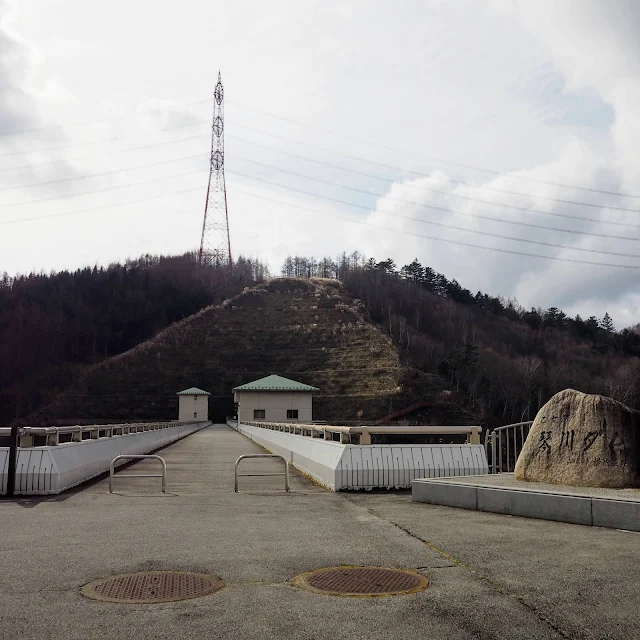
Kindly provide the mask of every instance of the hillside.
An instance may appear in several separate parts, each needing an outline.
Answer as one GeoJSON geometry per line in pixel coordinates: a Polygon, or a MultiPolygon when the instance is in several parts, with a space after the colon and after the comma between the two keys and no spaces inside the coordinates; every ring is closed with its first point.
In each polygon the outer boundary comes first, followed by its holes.
{"type": "Polygon", "coordinates": [[[81,375],[86,367],[132,348],[175,322],[187,317],[208,305],[218,303],[263,280],[269,270],[258,261],[239,257],[232,268],[210,265],[198,267],[195,254],[189,253],[179,256],[146,256],[105,267],[87,267],[70,272],[32,274],[10,278],[7,274],[0,278],[0,426],[42,407],[81,375]]]}
{"type": "Polygon", "coordinates": [[[404,364],[426,375],[434,376],[463,398],[465,403],[481,422],[505,424],[534,418],[539,408],[557,391],[568,388],[610,396],[632,407],[640,409],[640,328],[636,326],[617,331],[608,313],[603,309],[594,309],[601,318],[570,317],[557,307],[524,309],[515,299],[508,300],[481,292],[473,293],[455,280],[450,280],[417,260],[398,268],[391,258],[378,262],[355,252],[350,255],[343,254],[335,261],[330,258],[288,257],[283,264],[282,274],[309,275],[328,275],[339,278],[348,292],[363,301],[369,315],[392,340],[404,364]]]}
{"type": "Polygon", "coordinates": [[[369,322],[363,304],[352,298],[336,280],[280,278],[255,286],[217,306],[208,307],[160,332],[157,336],[124,353],[92,367],[50,405],[30,416],[30,424],[143,419],[174,419],[177,413],[177,391],[194,385],[210,391],[213,417],[219,420],[233,412],[232,387],[275,372],[321,388],[314,400],[314,418],[334,421],[375,420],[427,394],[433,398],[430,420],[459,420],[465,417],[455,406],[438,401],[438,393],[445,387],[437,377],[424,376],[401,365],[397,352],[389,338],[369,322]]]}
{"type": "MultiPolygon", "coordinates": [[[[217,285],[207,289],[212,305],[189,316],[185,302],[178,305],[184,319],[167,327],[167,316],[160,319],[159,333],[146,341],[134,340],[141,327],[149,333],[159,323],[152,309],[170,309],[171,298],[151,297],[151,305],[117,306],[110,310],[106,331],[125,324],[135,346],[115,357],[93,360],[91,341],[82,364],[47,360],[47,353],[61,342],[51,331],[47,339],[33,330],[33,342],[15,342],[15,363],[23,363],[22,343],[47,366],[36,368],[31,385],[45,401],[36,402],[27,419],[36,424],[170,418],[176,416],[176,390],[196,385],[211,391],[213,416],[219,420],[232,412],[232,387],[274,372],[315,385],[321,389],[315,401],[315,419],[345,422],[361,420],[371,422],[422,400],[426,405],[397,420],[444,424],[467,423],[504,424],[533,418],[538,410],[555,392],[567,388],[611,396],[633,407],[640,408],[640,333],[637,327],[616,331],[606,312],[602,320],[570,318],[558,308],[524,310],[517,302],[469,290],[415,261],[398,269],[391,259],[380,262],[342,254],[337,261],[298,257],[285,261],[282,278],[240,290],[260,273],[222,273],[217,285]],[[59,374],[67,368],[67,378],[59,374]]],[[[89,328],[76,320],[61,324],[72,352],[77,343],[73,338],[89,328]]],[[[192,290],[184,301],[197,306],[201,279],[196,272],[184,280],[192,290]]],[[[138,301],[145,302],[145,288],[136,287],[138,301]]],[[[114,299],[123,298],[118,285],[113,285],[114,299]]],[[[93,305],[95,318],[100,318],[99,305],[93,305]]],[[[55,288],[46,295],[54,299],[55,288]]]]}

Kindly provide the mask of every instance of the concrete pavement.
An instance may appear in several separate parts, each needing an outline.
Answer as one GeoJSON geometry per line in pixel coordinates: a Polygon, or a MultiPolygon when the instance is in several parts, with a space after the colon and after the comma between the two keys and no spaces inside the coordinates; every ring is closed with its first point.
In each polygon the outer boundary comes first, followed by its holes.
{"type": "MultiPolygon", "coordinates": [[[[115,479],[116,495],[107,494],[107,479],[54,498],[0,501],[0,638],[102,639],[227,638],[378,638],[427,637],[431,639],[514,638],[630,639],[640,637],[640,534],[526,519],[413,503],[408,493],[336,494],[323,490],[292,469],[290,495],[282,492],[283,478],[241,478],[240,494],[233,494],[233,463],[240,454],[262,451],[250,441],[225,426],[214,425],[163,450],[168,469],[168,495],[159,494],[160,479],[115,479]],[[156,569],[187,570],[219,575],[228,585],[212,596],[168,604],[122,605],[86,600],[78,591],[88,581],[113,574],[156,569]],[[306,570],[342,564],[367,564],[417,569],[431,580],[429,589],[417,594],[387,598],[355,599],[317,595],[294,588],[287,581],[306,570]]],[[[244,471],[279,470],[276,461],[247,462],[244,471]]],[[[129,466],[123,473],[137,473],[152,463],[129,466]]]]}

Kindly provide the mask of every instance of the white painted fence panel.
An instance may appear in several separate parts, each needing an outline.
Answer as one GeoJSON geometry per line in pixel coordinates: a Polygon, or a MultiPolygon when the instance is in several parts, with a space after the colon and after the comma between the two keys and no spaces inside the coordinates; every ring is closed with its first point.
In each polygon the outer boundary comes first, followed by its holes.
{"type": "MultiPolygon", "coordinates": [[[[145,454],[172,443],[210,424],[201,422],[154,430],[102,438],[66,443],[55,446],[20,448],[17,456],[15,493],[19,495],[37,495],[56,494],[75,486],[107,471],[112,459],[121,454],[145,454]]],[[[6,493],[7,483],[9,448],[0,448],[0,494],[6,493]]]]}
{"type": "Polygon", "coordinates": [[[50,493],[55,482],[55,465],[47,447],[37,449],[28,449],[20,451],[17,459],[16,476],[16,493],[27,494],[31,494],[50,493]]]}
{"type": "Polygon", "coordinates": [[[460,444],[442,445],[352,445],[253,426],[240,423],[233,427],[269,451],[282,455],[294,466],[318,482],[334,491],[356,489],[393,488],[397,489],[410,488],[413,480],[426,477],[440,477],[483,474],[489,473],[485,451],[481,445],[460,444]]]}

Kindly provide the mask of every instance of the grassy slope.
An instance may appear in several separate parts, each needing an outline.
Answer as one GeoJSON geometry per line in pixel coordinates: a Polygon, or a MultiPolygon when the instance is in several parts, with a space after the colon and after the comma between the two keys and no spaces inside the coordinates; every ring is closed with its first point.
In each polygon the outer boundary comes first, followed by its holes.
{"type": "Polygon", "coordinates": [[[333,283],[278,279],[251,289],[217,307],[210,307],[172,326],[131,350],[94,366],[47,407],[30,417],[32,422],[173,418],[177,415],[175,391],[191,386],[199,386],[211,392],[213,405],[223,403],[228,410],[233,386],[273,373],[289,376],[322,388],[316,403],[319,412],[355,419],[357,409],[367,410],[367,405],[356,408],[340,400],[341,395],[361,395],[374,399],[394,396],[402,372],[397,355],[388,338],[362,319],[362,310],[333,283]]]}
{"type": "Polygon", "coordinates": [[[177,391],[194,385],[210,391],[213,417],[218,419],[232,412],[232,387],[274,373],[317,386],[321,390],[314,398],[314,418],[332,421],[372,421],[427,395],[434,398],[434,410],[427,420],[433,422],[469,420],[453,403],[441,402],[436,399],[443,383],[439,378],[424,375],[401,366],[396,349],[387,336],[366,320],[364,306],[352,299],[336,281],[287,279],[277,279],[252,288],[216,307],[209,307],[170,327],[131,350],[92,367],[51,404],[30,417],[30,424],[75,423],[144,419],[174,419],[177,415],[177,391]]]}

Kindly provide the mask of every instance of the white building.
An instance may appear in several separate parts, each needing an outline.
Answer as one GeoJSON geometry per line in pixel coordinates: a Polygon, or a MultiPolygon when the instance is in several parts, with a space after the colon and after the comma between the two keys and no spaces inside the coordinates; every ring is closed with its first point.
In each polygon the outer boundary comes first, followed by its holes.
{"type": "Polygon", "coordinates": [[[319,390],[312,386],[308,385],[276,375],[272,375],[234,388],[234,401],[239,409],[237,413],[239,422],[258,421],[281,422],[295,422],[310,423],[312,419],[312,393],[319,390]]]}
{"type": "Polygon", "coordinates": [[[198,388],[193,387],[179,392],[177,394],[179,398],[179,415],[178,420],[186,422],[193,421],[208,421],[208,401],[211,394],[198,388]]]}

